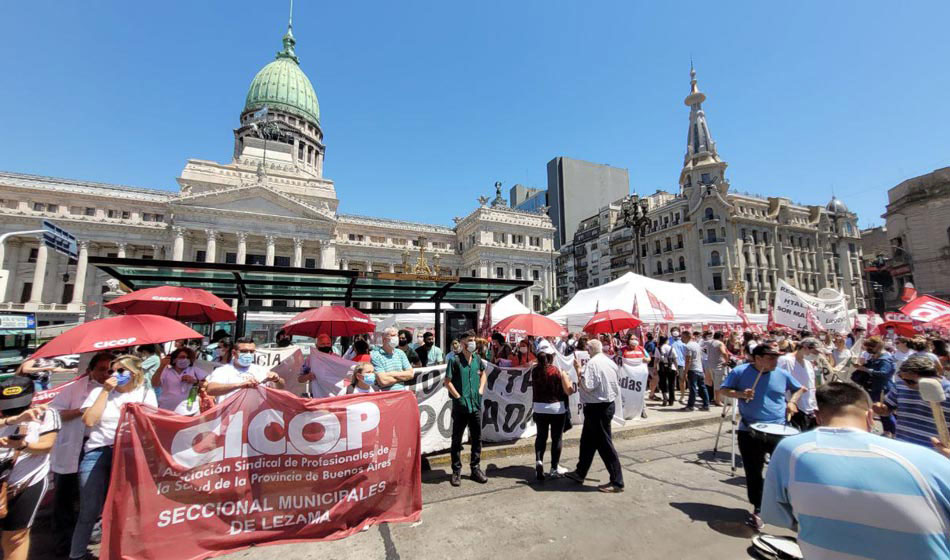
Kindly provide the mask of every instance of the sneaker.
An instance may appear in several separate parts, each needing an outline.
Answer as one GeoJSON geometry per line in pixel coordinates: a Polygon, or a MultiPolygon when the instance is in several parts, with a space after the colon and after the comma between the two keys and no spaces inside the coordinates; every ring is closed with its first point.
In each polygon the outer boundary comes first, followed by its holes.
{"type": "Polygon", "coordinates": [[[647,418],[648,416],[647,409],[645,408],[643,408],[641,414],[641,418],[647,418]]]}
{"type": "Polygon", "coordinates": [[[451,476],[450,483],[453,487],[459,487],[460,485],[460,473],[458,472],[453,472],[451,476]]]}
{"type": "Polygon", "coordinates": [[[612,483],[607,483],[597,487],[600,492],[607,493],[620,493],[624,492],[624,488],[616,485],[612,483]]]}
{"type": "Polygon", "coordinates": [[[695,407],[685,406],[680,409],[683,411],[691,411],[689,412],[695,411],[695,407]]]}
{"type": "Polygon", "coordinates": [[[102,525],[100,520],[94,526],[93,530],[90,536],[89,544],[101,544],[102,534],[102,525]]]}
{"type": "Polygon", "coordinates": [[[580,475],[577,471],[571,471],[564,474],[565,477],[574,481],[578,483],[584,483],[584,477],[580,475]]]}
{"type": "Polygon", "coordinates": [[[545,479],[545,475],[542,463],[537,463],[535,469],[536,467],[536,478],[538,481],[542,481],[545,479]]]}
{"type": "Polygon", "coordinates": [[[477,467],[474,467],[471,472],[471,479],[478,483],[483,484],[487,483],[488,479],[481,469],[477,467]]]}
{"type": "Polygon", "coordinates": [[[552,469],[552,470],[548,472],[546,476],[553,479],[559,478],[563,475],[556,469],[552,469]]]}
{"type": "Polygon", "coordinates": [[[708,412],[710,410],[709,406],[704,406],[699,409],[699,410],[704,412],[708,412]]]}
{"type": "Polygon", "coordinates": [[[747,526],[759,532],[764,528],[764,523],[759,515],[751,512],[747,514],[745,522],[747,526]]]}

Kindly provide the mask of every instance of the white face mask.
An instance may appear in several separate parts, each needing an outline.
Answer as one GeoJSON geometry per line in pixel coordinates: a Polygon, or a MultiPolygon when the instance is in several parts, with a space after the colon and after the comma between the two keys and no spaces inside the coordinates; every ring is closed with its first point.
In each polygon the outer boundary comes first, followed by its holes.
{"type": "Polygon", "coordinates": [[[476,342],[474,341],[469,341],[466,345],[466,347],[467,351],[471,353],[476,351],[476,342]]]}
{"type": "Polygon", "coordinates": [[[175,364],[176,367],[181,370],[188,368],[191,364],[189,359],[187,358],[178,358],[180,359],[176,359],[175,364]]]}
{"type": "Polygon", "coordinates": [[[810,362],[814,362],[818,360],[818,355],[812,354],[805,354],[804,359],[810,362]]]}
{"type": "Polygon", "coordinates": [[[391,336],[388,338],[390,346],[397,347],[399,344],[399,337],[397,336],[391,336]]]}

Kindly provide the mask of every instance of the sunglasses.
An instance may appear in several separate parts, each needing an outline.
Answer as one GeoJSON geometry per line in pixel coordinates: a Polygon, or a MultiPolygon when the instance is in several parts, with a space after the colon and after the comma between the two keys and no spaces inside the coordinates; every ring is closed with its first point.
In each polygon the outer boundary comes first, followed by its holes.
{"type": "Polygon", "coordinates": [[[120,368],[114,369],[110,368],[108,372],[110,375],[113,374],[123,374],[127,372],[128,370],[124,368],[120,368]]]}

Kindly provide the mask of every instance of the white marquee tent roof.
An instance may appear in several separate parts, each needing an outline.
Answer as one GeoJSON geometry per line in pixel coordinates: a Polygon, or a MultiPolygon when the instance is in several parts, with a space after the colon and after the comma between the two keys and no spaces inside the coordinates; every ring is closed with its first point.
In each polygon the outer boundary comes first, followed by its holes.
{"type": "Polygon", "coordinates": [[[604,285],[579,291],[568,303],[548,317],[564,325],[570,330],[580,330],[598,310],[618,309],[632,312],[635,298],[638,305],[639,318],[646,323],[695,323],[735,323],[740,322],[734,309],[729,310],[704,295],[691,284],[660,281],[629,272],[619,278],[604,285]],[[668,321],[664,317],[662,311],[652,307],[648,291],[672,311],[674,318],[668,321]]]}
{"type": "MultiPolygon", "coordinates": [[[[376,332],[380,332],[390,327],[400,327],[418,329],[434,328],[435,322],[434,303],[420,302],[414,302],[407,308],[410,310],[415,310],[419,313],[394,314],[383,317],[376,321],[376,332]]],[[[440,307],[442,311],[451,310],[456,309],[450,303],[442,303],[440,307]]]]}
{"type": "Polygon", "coordinates": [[[491,320],[493,325],[508,317],[519,314],[531,313],[531,310],[521,303],[514,294],[509,294],[491,306],[491,320]]]}

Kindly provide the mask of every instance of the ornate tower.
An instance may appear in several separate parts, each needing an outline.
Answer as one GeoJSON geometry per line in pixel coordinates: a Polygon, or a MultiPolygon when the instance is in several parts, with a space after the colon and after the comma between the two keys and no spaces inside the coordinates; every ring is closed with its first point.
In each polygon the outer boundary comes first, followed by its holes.
{"type": "Polygon", "coordinates": [[[690,76],[690,92],[683,102],[690,107],[689,125],[687,137],[687,148],[684,158],[684,164],[679,181],[682,195],[689,197],[694,187],[702,185],[716,185],[725,193],[728,188],[728,184],[723,175],[728,164],[719,158],[715,143],[711,137],[702,104],[706,100],[706,96],[698,88],[695,71],[691,63],[690,76]]]}

